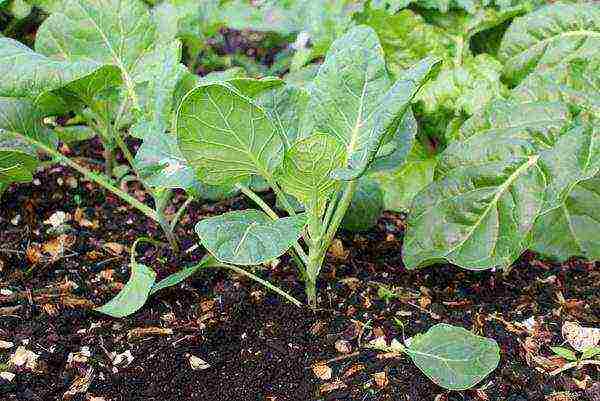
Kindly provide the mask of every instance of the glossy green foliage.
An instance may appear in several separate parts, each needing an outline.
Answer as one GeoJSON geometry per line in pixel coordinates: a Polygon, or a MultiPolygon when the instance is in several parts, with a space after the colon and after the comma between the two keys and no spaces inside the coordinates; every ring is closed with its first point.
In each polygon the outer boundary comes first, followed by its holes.
{"type": "Polygon", "coordinates": [[[239,265],[257,265],[268,262],[284,254],[299,238],[306,222],[306,217],[302,215],[274,220],[263,212],[255,210],[246,210],[225,213],[219,216],[202,220],[196,226],[196,231],[203,245],[221,262],[239,265]]]}
{"type": "Polygon", "coordinates": [[[498,366],[500,359],[500,350],[496,341],[475,335],[463,328],[451,326],[446,324],[439,324],[434,326],[424,334],[420,334],[411,339],[410,344],[405,351],[419,369],[435,383],[444,388],[458,391],[468,389],[476,385],[480,382],[498,366]]]}
{"type": "Polygon", "coordinates": [[[583,3],[575,5],[558,3],[546,6],[534,12],[515,20],[511,25],[503,38],[499,54],[501,60],[505,63],[504,76],[514,84],[520,83],[529,73],[543,71],[558,65],[567,63],[574,60],[596,57],[600,46],[600,9],[597,4],[589,3],[583,3]]]}
{"type": "Polygon", "coordinates": [[[384,209],[384,194],[378,183],[366,177],[360,179],[356,190],[354,193],[352,200],[341,225],[346,230],[354,232],[362,232],[367,231],[375,226],[384,209]]]}

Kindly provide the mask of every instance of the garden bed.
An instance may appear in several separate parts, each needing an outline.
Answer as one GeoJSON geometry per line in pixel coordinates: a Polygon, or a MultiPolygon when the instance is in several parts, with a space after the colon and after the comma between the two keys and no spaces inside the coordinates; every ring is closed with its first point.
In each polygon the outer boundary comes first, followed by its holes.
{"type": "MultiPolygon", "coordinates": [[[[320,287],[320,311],[295,307],[248,279],[217,270],[204,271],[185,284],[154,296],[141,311],[125,319],[111,319],[89,309],[111,299],[129,276],[127,245],[140,235],[161,238],[158,227],[68,169],[57,167],[39,173],[35,182],[6,193],[0,215],[0,288],[6,290],[0,297],[0,339],[15,344],[2,354],[12,353],[19,344],[39,355],[34,369],[21,368],[11,382],[0,379],[1,400],[49,400],[70,399],[63,394],[79,389],[71,399],[78,400],[300,400],[335,399],[358,400],[598,400],[600,375],[595,367],[549,375],[564,362],[552,357],[549,347],[561,344],[560,328],[565,319],[600,324],[600,296],[597,285],[600,275],[597,264],[574,261],[561,265],[542,263],[532,254],[525,254],[506,275],[502,271],[471,273],[448,266],[406,272],[400,254],[404,222],[402,214],[385,213],[376,228],[365,234],[340,233],[341,244],[330,250],[320,287]],[[404,323],[406,338],[441,322],[451,323],[495,339],[501,347],[501,366],[473,390],[460,394],[447,392],[428,381],[407,359],[363,348],[377,336],[402,339],[403,333],[395,318],[404,323]],[[67,213],[65,239],[43,222],[59,211],[67,213]],[[318,379],[312,367],[323,361],[332,369],[331,379],[318,379]],[[382,285],[399,295],[386,300],[379,289],[382,285]],[[208,364],[193,369],[194,356],[208,364]],[[62,241],[65,250],[54,252],[57,241],[62,241]]],[[[194,203],[178,232],[186,249],[197,241],[193,228],[195,219],[250,206],[240,197],[212,205],[194,203]]],[[[303,300],[303,289],[292,266],[284,258],[275,266],[259,271],[259,275],[303,300]]],[[[183,261],[149,246],[140,259],[164,276],[202,257],[201,251],[192,251],[183,261]]]]}

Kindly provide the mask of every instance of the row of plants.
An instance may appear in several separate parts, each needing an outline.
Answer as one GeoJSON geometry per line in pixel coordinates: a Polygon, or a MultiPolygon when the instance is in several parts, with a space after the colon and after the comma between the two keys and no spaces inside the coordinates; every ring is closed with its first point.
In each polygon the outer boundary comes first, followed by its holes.
{"type": "MultiPolygon", "coordinates": [[[[539,2],[485,1],[266,1],[257,5],[242,1],[167,1],[149,5],[138,0],[70,0],[45,3],[41,8],[50,14],[36,32],[34,49],[14,39],[0,36],[0,192],[10,184],[30,181],[44,157],[73,168],[158,223],[174,251],[180,251],[174,229],[192,199],[219,200],[243,193],[258,207],[200,220],[195,229],[208,256],[199,263],[157,282],[154,270],[136,261],[135,251],[140,239],[132,246],[131,277],[119,295],[97,310],[118,318],[136,312],[155,291],[177,284],[202,269],[215,267],[231,269],[261,282],[298,306],[301,302],[251,273],[250,267],[267,263],[290,251],[305,286],[309,306],[318,307],[317,281],[328,249],[340,227],[356,232],[370,229],[384,209],[408,212],[408,226],[402,250],[406,268],[420,268],[444,261],[472,270],[508,267],[528,248],[557,261],[575,256],[600,260],[600,130],[598,123],[600,104],[600,7],[591,3],[543,5],[539,2]],[[192,72],[209,52],[204,42],[222,27],[270,32],[289,45],[268,70],[256,68],[254,78],[238,67],[200,77],[192,72]],[[96,173],[58,151],[58,143],[79,141],[98,136],[104,149],[104,174],[96,173]],[[151,207],[125,192],[123,182],[139,181],[154,200],[151,207]],[[165,213],[175,190],[184,190],[189,198],[172,217],[165,213]],[[260,197],[268,189],[276,195],[277,205],[270,205],[260,197]],[[126,144],[130,136],[142,142],[136,153],[126,144]],[[125,166],[115,164],[117,151],[128,161],[125,166]],[[265,74],[283,72],[283,79],[265,74]]],[[[404,344],[395,344],[396,351],[406,353],[433,381],[449,389],[464,389],[479,383],[500,361],[496,343],[451,326],[440,325],[404,344]]]]}

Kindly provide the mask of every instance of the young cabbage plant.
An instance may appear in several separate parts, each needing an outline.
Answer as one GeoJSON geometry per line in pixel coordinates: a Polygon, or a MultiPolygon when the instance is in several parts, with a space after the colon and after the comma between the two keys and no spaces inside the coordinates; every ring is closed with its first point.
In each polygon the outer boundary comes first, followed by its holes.
{"type": "MultiPolygon", "coordinates": [[[[234,211],[199,222],[196,227],[201,242],[217,260],[231,265],[250,266],[266,263],[291,250],[305,280],[307,296],[310,306],[317,307],[316,283],[327,251],[351,203],[360,179],[376,159],[390,155],[396,151],[393,139],[412,99],[440,61],[427,57],[408,70],[394,83],[388,74],[378,38],[373,29],[358,25],[334,42],[313,81],[304,89],[289,85],[278,79],[234,79],[221,82],[201,84],[187,93],[177,111],[176,126],[179,148],[200,181],[208,185],[235,186],[257,204],[261,210],[234,211]],[[281,217],[248,186],[254,176],[262,177],[275,194],[289,216],[281,217]],[[290,196],[296,199],[305,212],[297,213],[290,196]]],[[[405,153],[409,145],[398,150],[405,153]]]]}
{"type": "Polygon", "coordinates": [[[175,137],[170,132],[175,91],[180,80],[188,71],[181,63],[181,43],[160,32],[148,6],[140,0],[107,0],[100,2],[69,0],[41,24],[36,36],[35,51],[12,39],[0,37],[0,72],[3,78],[0,84],[0,193],[9,183],[29,181],[37,165],[37,152],[48,154],[56,161],[68,165],[122,199],[159,224],[170,242],[172,248],[177,249],[177,242],[173,230],[185,207],[170,220],[164,214],[175,188],[182,188],[192,195],[204,196],[207,191],[194,178],[177,149],[175,137]],[[57,151],[58,140],[84,139],[98,134],[104,146],[106,175],[92,172],[57,151]],[[118,148],[127,160],[131,172],[129,179],[140,181],[154,200],[153,209],[122,190],[112,177],[114,156],[118,148]],[[140,151],[135,155],[124,141],[130,135],[144,140],[140,151]],[[56,124],[55,117],[73,115],[68,126],[56,124]]]}

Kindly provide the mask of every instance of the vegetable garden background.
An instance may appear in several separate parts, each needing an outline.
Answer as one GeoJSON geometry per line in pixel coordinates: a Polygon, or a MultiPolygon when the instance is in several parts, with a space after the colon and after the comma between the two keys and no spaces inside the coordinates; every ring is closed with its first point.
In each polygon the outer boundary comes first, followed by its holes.
{"type": "Polygon", "coordinates": [[[600,3],[593,1],[505,0],[0,0],[0,400],[8,400],[459,400],[600,400],[600,3]]]}

